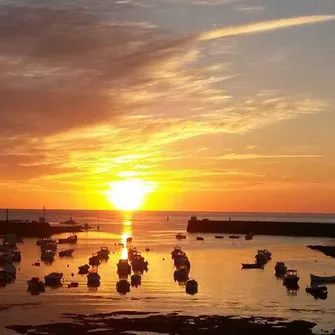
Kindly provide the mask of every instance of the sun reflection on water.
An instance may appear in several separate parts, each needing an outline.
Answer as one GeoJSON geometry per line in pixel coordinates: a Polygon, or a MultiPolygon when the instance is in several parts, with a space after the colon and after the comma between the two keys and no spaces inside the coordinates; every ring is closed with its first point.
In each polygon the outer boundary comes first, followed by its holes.
{"type": "Polygon", "coordinates": [[[132,223],[130,219],[131,218],[126,218],[123,222],[122,228],[121,243],[123,243],[124,246],[121,251],[121,259],[128,259],[128,250],[126,246],[127,246],[127,239],[130,237],[132,237],[132,223]]]}

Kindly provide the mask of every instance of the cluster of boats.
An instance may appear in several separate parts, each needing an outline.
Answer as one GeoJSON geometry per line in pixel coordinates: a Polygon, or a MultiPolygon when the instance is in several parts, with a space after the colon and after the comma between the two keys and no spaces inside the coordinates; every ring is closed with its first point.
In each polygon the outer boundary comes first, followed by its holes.
{"type": "MultiPolygon", "coordinates": [[[[53,262],[57,252],[58,244],[73,244],[77,243],[77,235],[73,234],[72,234],[68,237],[59,239],[58,241],[50,238],[43,238],[36,241],[36,245],[40,246],[41,252],[41,260],[45,261],[46,262],[53,262]]],[[[66,249],[68,250],[63,250],[59,251],[59,256],[62,257],[71,257],[73,252],[74,252],[74,249],[66,249]]]]}
{"type": "Polygon", "coordinates": [[[180,285],[185,285],[185,289],[186,293],[191,294],[196,294],[198,291],[198,283],[193,279],[189,280],[189,274],[191,266],[191,264],[185,252],[178,246],[177,245],[171,253],[171,256],[174,261],[174,265],[176,269],[174,273],[174,281],[178,281],[180,285]]]}
{"type": "Polygon", "coordinates": [[[9,234],[4,237],[2,244],[0,247],[0,286],[3,287],[10,283],[14,282],[16,278],[16,268],[14,264],[21,261],[21,253],[19,249],[15,243],[22,243],[23,241],[22,239],[17,237],[13,234],[9,234]]]}
{"type": "MultiPolygon", "coordinates": [[[[255,234],[256,233],[251,232],[249,233],[248,233],[244,236],[246,240],[252,240],[255,234]]],[[[179,240],[186,239],[186,235],[185,235],[181,233],[177,233],[175,236],[175,238],[179,240]]],[[[229,238],[232,239],[240,239],[241,237],[241,235],[229,235],[229,238]]],[[[204,241],[204,237],[200,236],[196,236],[196,240],[200,241],[204,241]]],[[[225,237],[222,235],[215,235],[215,238],[218,239],[222,239],[225,237]]]]}

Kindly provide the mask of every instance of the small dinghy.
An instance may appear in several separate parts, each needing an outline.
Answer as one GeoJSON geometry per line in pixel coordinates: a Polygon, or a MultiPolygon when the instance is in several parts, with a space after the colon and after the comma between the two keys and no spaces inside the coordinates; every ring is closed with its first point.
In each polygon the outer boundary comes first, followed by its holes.
{"type": "Polygon", "coordinates": [[[221,235],[216,235],[215,238],[218,239],[222,239],[225,237],[221,235]]]}
{"type": "Polygon", "coordinates": [[[196,237],[196,240],[201,241],[205,240],[204,239],[203,237],[196,237]]]}
{"type": "Polygon", "coordinates": [[[264,269],[264,265],[259,263],[241,263],[242,265],[242,269],[264,269]]]}
{"type": "Polygon", "coordinates": [[[62,257],[71,257],[73,252],[74,252],[74,249],[67,249],[69,250],[64,250],[59,252],[59,256],[62,257]]]}

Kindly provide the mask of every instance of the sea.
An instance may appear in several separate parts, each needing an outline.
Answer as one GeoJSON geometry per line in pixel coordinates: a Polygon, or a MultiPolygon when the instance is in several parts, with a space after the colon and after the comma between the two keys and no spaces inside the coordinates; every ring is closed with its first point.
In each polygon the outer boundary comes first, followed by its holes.
{"type": "MultiPolygon", "coordinates": [[[[243,239],[231,240],[225,233],[223,239],[216,239],[214,234],[192,234],[186,232],[188,219],[193,215],[199,218],[226,219],[230,216],[232,220],[258,220],[335,222],[335,214],[232,213],[138,211],[134,212],[73,210],[46,210],[46,220],[53,224],[68,220],[70,216],[81,225],[87,223],[93,228],[86,232],[78,233],[78,243],[74,245],[59,245],[58,251],[70,248],[74,249],[73,257],[67,258],[56,257],[52,265],[41,262],[41,266],[34,266],[35,261],[40,260],[40,249],[36,244],[36,238],[25,238],[23,243],[18,245],[22,254],[22,261],[16,264],[17,274],[15,282],[0,289],[0,334],[14,334],[3,328],[7,325],[20,324],[39,324],[60,321],[63,313],[109,313],[113,311],[137,311],[169,313],[178,313],[188,315],[211,315],[275,317],[291,320],[306,320],[315,322],[319,325],[313,330],[317,333],[335,328],[335,285],[328,284],[328,296],[326,300],[316,299],[305,292],[305,288],[310,284],[310,273],[321,275],[335,275],[335,259],[305,247],[310,244],[330,245],[335,243],[335,238],[270,236],[257,235],[250,241],[243,239]],[[149,264],[149,270],[142,275],[142,284],[137,288],[131,288],[129,293],[122,295],[115,290],[118,279],[116,264],[125,252],[120,243],[124,243],[127,237],[133,237],[132,245],[138,248],[149,264]],[[186,252],[191,264],[190,278],[194,278],[200,287],[196,295],[186,294],[184,285],[174,281],[173,274],[175,270],[170,253],[177,244],[186,252]],[[101,277],[101,285],[97,288],[88,288],[86,275],[78,275],[78,267],[87,263],[90,256],[103,246],[107,246],[111,251],[110,259],[99,266],[98,272],[101,277]],[[52,272],[62,272],[64,276],[63,286],[57,289],[47,288],[45,292],[38,295],[31,295],[27,290],[27,281],[33,277],[42,278],[52,272]],[[296,269],[300,277],[298,290],[288,290],[274,274],[274,267],[277,261],[283,261],[289,268],[296,269]],[[253,262],[257,250],[265,248],[272,252],[272,260],[267,263],[264,270],[241,270],[241,262],[253,262]],[[79,288],[68,288],[68,284],[73,281],[79,282],[79,288]],[[178,232],[186,235],[186,239],[178,241],[175,237],[178,232]],[[205,241],[197,241],[196,236],[203,236],[205,241]]],[[[37,220],[42,214],[42,210],[10,210],[10,219],[37,220]]],[[[61,234],[53,238],[66,237],[70,234],[61,234]]]]}

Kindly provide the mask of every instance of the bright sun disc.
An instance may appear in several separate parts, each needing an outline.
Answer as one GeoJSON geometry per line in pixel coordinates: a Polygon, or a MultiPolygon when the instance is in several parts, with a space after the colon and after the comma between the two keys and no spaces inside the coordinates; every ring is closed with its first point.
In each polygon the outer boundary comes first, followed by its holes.
{"type": "Polygon", "coordinates": [[[138,209],[141,205],[143,201],[146,194],[152,190],[149,184],[137,179],[132,179],[134,180],[117,181],[109,184],[110,188],[107,192],[108,198],[114,205],[116,207],[121,210],[134,210],[138,209]]]}

